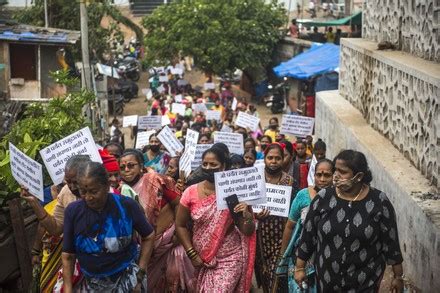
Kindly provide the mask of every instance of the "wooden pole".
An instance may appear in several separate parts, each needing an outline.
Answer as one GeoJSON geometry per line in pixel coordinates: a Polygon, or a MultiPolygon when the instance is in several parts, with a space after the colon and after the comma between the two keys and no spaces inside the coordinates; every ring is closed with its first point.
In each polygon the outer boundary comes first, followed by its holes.
{"type": "Polygon", "coordinates": [[[29,248],[29,243],[27,240],[26,236],[24,220],[20,199],[16,198],[8,202],[10,213],[11,222],[14,234],[15,243],[18,259],[21,276],[21,280],[23,292],[27,292],[31,283],[32,279],[32,269],[31,258],[29,248]]]}

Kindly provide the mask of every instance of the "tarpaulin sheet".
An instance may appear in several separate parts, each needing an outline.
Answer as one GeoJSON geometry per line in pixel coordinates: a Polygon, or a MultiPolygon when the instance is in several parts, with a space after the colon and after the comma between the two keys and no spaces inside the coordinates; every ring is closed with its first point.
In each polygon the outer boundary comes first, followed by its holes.
{"type": "Polygon", "coordinates": [[[339,60],[340,46],[329,43],[325,44],[314,43],[310,49],[294,57],[290,60],[282,63],[274,68],[272,69],[278,77],[290,77],[303,80],[318,75],[330,72],[337,71],[339,67],[339,60]]]}

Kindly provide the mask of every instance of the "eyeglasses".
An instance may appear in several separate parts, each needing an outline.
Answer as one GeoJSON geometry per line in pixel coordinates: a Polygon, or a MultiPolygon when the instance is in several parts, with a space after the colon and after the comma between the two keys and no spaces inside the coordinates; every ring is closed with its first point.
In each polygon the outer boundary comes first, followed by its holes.
{"type": "Polygon", "coordinates": [[[127,163],[126,165],[122,165],[121,163],[120,168],[121,171],[125,171],[126,168],[131,169],[132,169],[136,166],[140,164],[134,163],[127,163]]]}

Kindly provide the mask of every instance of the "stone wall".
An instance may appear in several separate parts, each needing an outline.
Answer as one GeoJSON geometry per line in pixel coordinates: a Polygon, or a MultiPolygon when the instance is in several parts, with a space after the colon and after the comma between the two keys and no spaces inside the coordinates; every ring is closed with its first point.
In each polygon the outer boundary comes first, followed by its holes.
{"type": "Polygon", "coordinates": [[[363,17],[363,38],[369,39],[377,42],[388,41],[395,44],[397,48],[422,58],[433,61],[440,62],[440,0],[366,0],[364,4],[363,17]]]}
{"type": "Polygon", "coordinates": [[[440,179],[439,175],[440,159],[440,65],[397,51],[376,51],[377,43],[359,39],[343,39],[341,47],[340,81],[339,86],[340,94],[362,113],[368,124],[388,138],[396,148],[420,170],[431,182],[435,187],[440,188],[440,179]]]}
{"type": "Polygon", "coordinates": [[[366,155],[370,169],[373,175],[372,186],[385,192],[393,204],[396,213],[400,245],[404,259],[404,273],[413,284],[424,293],[438,293],[440,286],[440,218],[440,201],[431,191],[428,180],[421,175],[400,153],[389,141],[367,123],[361,113],[335,91],[326,91],[317,93],[316,102],[316,120],[315,134],[327,143],[327,157],[332,158],[342,149],[354,149],[362,152],[366,155]]]}

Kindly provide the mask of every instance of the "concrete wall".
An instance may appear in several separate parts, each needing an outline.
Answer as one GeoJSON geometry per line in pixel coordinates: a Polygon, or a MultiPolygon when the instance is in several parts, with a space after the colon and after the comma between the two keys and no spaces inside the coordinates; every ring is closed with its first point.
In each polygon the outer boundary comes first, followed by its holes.
{"type": "Polygon", "coordinates": [[[408,278],[424,293],[438,292],[440,285],[440,227],[440,200],[434,195],[427,179],[423,177],[417,169],[413,167],[389,141],[376,131],[364,120],[363,115],[335,91],[317,92],[316,109],[316,136],[323,139],[328,145],[327,155],[332,159],[341,149],[353,149],[363,152],[367,157],[373,176],[372,186],[384,191],[392,202],[396,212],[401,247],[404,257],[404,271],[408,278]]]}

